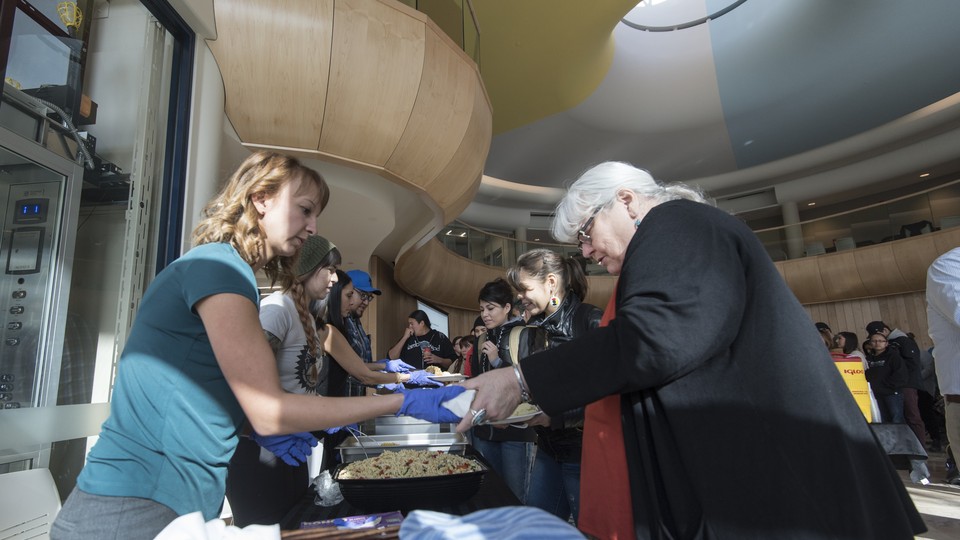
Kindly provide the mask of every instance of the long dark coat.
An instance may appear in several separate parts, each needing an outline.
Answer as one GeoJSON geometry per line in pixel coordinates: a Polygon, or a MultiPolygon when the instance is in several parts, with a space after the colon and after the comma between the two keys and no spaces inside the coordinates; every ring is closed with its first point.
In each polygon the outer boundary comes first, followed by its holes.
{"type": "Polygon", "coordinates": [[[899,477],[868,426],[809,318],[778,272],[753,232],[737,220],[712,206],[686,201],[674,201],[655,206],[643,220],[629,244],[617,288],[617,312],[610,324],[568,344],[528,357],[520,363],[534,400],[551,416],[613,394],[621,394],[624,433],[637,538],[907,538],[926,530],[899,477]]]}

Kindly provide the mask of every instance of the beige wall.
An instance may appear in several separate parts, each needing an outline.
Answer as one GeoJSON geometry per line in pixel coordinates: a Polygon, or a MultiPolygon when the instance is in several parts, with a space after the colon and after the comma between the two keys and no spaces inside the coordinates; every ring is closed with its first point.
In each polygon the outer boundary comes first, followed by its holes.
{"type": "Polygon", "coordinates": [[[905,332],[912,332],[921,350],[934,346],[927,333],[927,323],[925,297],[924,291],[873,298],[826,303],[803,306],[814,322],[826,322],[834,332],[847,331],[856,333],[861,344],[866,338],[865,326],[871,321],[881,320],[893,328],[898,328],[905,332]]]}

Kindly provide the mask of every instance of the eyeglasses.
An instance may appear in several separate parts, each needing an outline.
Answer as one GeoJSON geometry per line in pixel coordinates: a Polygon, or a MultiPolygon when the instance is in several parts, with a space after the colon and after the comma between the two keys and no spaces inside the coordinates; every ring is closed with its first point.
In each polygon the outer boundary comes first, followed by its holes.
{"type": "Polygon", "coordinates": [[[373,300],[375,296],[374,294],[360,291],[359,293],[359,297],[361,302],[369,302],[373,300]]]}
{"type": "Polygon", "coordinates": [[[589,217],[580,228],[577,233],[578,244],[578,248],[582,250],[583,245],[592,245],[592,239],[589,233],[596,217],[605,205],[599,205],[594,209],[589,217]]]}

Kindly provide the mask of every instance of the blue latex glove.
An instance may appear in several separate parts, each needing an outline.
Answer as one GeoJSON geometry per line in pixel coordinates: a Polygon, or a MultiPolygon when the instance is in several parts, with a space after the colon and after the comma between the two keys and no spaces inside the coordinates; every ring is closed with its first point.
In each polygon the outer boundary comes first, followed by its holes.
{"type": "Polygon", "coordinates": [[[407,373],[415,370],[415,367],[399,359],[391,360],[388,359],[384,361],[385,365],[384,371],[388,373],[407,373]]]}
{"type": "Polygon", "coordinates": [[[410,372],[410,379],[404,382],[414,385],[425,386],[443,386],[443,383],[434,380],[429,378],[432,375],[424,370],[410,372]]]}
{"type": "Polygon", "coordinates": [[[311,433],[305,432],[286,435],[262,436],[255,433],[250,434],[250,438],[262,447],[270,451],[277,457],[281,459],[290,466],[296,467],[305,462],[314,447],[318,445],[318,441],[311,433]]]}
{"type": "Polygon", "coordinates": [[[378,389],[384,389],[395,392],[399,389],[404,387],[403,383],[390,383],[388,384],[382,384],[377,386],[378,389]]]}
{"type": "Polygon", "coordinates": [[[435,423],[455,423],[460,421],[460,417],[441,405],[442,403],[453,399],[466,390],[464,386],[454,385],[433,389],[414,389],[410,390],[402,388],[397,390],[404,395],[404,400],[396,416],[405,415],[435,423]]]}
{"type": "Polygon", "coordinates": [[[359,427],[357,423],[353,423],[345,426],[339,426],[331,428],[324,430],[327,434],[334,434],[342,430],[354,431],[358,431],[359,427]]]}

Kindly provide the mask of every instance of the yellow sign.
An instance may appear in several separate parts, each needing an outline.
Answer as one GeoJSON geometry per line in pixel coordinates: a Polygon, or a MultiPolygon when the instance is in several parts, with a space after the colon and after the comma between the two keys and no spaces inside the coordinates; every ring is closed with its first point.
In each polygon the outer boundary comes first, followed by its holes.
{"type": "Polygon", "coordinates": [[[862,361],[859,357],[844,355],[840,353],[831,353],[838,369],[844,381],[847,385],[865,417],[868,422],[873,422],[869,390],[869,384],[866,380],[865,373],[862,361]]]}

